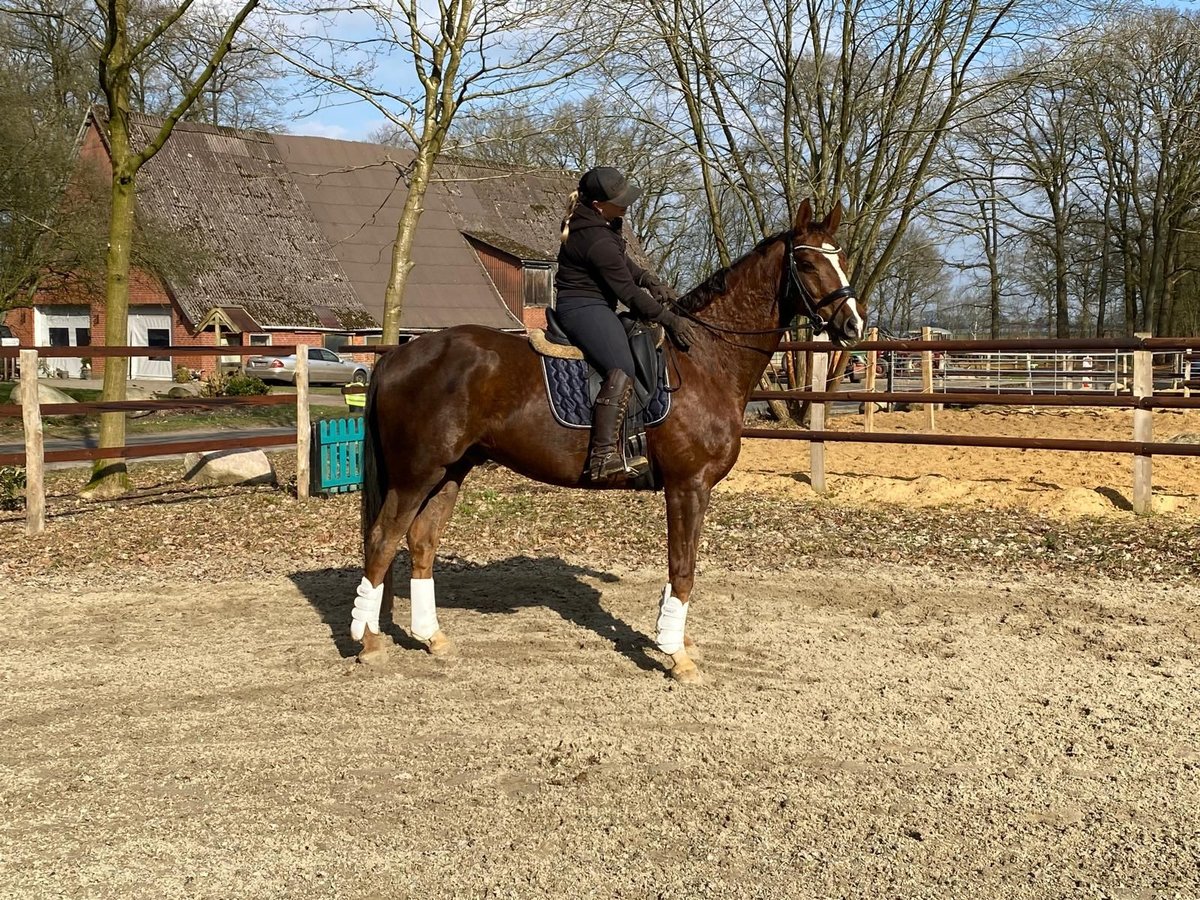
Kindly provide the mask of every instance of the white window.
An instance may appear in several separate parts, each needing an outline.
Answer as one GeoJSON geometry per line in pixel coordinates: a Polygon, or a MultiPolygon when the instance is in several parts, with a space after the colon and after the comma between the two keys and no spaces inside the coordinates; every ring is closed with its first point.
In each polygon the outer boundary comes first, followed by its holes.
{"type": "Polygon", "coordinates": [[[249,346],[269,346],[272,342],[270,333],[253,333],[249,335],[249,346]]]}

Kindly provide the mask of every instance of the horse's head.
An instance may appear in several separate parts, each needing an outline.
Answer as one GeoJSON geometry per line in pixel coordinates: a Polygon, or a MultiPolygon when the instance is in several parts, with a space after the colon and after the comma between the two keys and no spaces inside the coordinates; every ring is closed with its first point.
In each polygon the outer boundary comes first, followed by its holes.
{"type": "Polygon", "coordinates": [[[790,236],[789,256],[785,263],[788,269],[785,275],[787,290],[812,325],[814,334],[828,332],[833,344],[842,347],[852,346],[864,337],[866,309],[859,300],[847,276],[847,257],[835,238],[842,213],[840,203],[820,222],[813,222],[810,200],[805,199],[799,208],[790,236]]]}

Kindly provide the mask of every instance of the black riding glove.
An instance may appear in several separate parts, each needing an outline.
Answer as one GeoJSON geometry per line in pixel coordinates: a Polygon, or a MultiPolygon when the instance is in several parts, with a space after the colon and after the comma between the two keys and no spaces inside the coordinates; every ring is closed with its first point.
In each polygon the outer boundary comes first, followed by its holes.
{"type": "Polygon", "coordinates": [[[657,281],[647,286],[648,291],[658,302],[666,306],[679,300],[680,294],[671,286],[662,282],[657,281]]]}
{"type": "Polygon", "coordinates": [[[671,339],[680,350],[686,351],[699,339],[699,328],[683,317],[665,308],[652,319],[657,323],[663,325],[671,339]]]}

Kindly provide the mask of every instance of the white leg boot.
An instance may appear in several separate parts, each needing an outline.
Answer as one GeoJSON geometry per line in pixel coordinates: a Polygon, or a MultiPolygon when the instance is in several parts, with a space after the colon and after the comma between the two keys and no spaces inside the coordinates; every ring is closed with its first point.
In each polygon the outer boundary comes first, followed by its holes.
{"type": "Polygon", "coordinates": [[[382,584],[378,586],[372,586],[369,580],[364,576],[358,586],[352,612],[351,633],[352,640],[361,642],[368,630],[373,634],[380,634],[380,626],[379,621],[384,588],[382,584]]]}

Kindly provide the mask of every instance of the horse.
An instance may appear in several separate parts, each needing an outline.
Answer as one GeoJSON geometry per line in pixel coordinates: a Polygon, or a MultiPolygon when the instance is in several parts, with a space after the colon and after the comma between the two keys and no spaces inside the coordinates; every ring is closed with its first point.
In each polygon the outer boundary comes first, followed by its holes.
{"type": "MultiPolygon", "coordinates": [[[[466,324],[423,336],[384,354],[374,370],[366,399],[362,504],[364,572],[352,609],[351,638],[361,644],[358,661],[374,663],[387,652],[379,617],[392,614],[392,563],[406,535],[411,557],[411,634],[433,655],[448,653],[452,646],[437,621],[433,569],[438,543],[450,520],[462,483],[473,467],[489,459],[536,481],[573,488],[629,488],[626,480],[592,485],[585,473],[589,433],[560,426],[551,415],[538,356],[527,337],[466,324]]],[[[675,309],[699,325],[700,336],[685,354],[667,346],[673,391],[671,416],[647,431],[647,456],[665,495],[668,541],[668,579],[660,604],[655,643],[670,658],[669,675],[680,682],[699,682],[698,649],[686,626],[702,524],[713,487],[732,469],[739,455],[745,405],[793,318],[803,313],[816,333],[827,332],[835,346],[850,347],[863,337],[865,311],[848,280],[846,256],[835,238],[842,214],[840,203],[822,221],[814,222],[811,201],[804,200],[790,229],[770,237],[682,297],[675,309]]]]}

